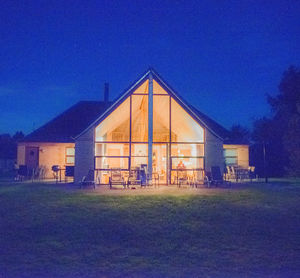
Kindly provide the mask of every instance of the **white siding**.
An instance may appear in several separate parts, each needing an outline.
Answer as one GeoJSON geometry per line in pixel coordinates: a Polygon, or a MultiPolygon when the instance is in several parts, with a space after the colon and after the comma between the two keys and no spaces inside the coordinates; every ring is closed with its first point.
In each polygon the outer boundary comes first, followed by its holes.
{"type": "Polygon", "coordinates": [[[210,171],[211,166],[219,166],[222,173],[224,169],[223,144],[223,141],[214,135],[209,131],[206,128],[205,133],[205,169],[206,171],[210,171]]]}
{"type": "Polygon", "coordinates": [[[94,169],[94,128],[90,128],[88,131],[83,134],[76,140],[75,145],[75,183],[80,183],[80,180],[81,182],[83,176],[87,175],[89,169],[94,169]]]}

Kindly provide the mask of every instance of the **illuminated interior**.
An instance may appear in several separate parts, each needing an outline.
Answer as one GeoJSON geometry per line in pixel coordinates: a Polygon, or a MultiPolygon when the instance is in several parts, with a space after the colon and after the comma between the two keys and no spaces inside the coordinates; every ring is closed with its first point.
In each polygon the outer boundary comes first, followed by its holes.
{"type": "Polygon", "coordinates": [[[66,159],[65,157],[66,164],[74,165],[75,161],[75,148],[73,147],[67,147],[66,150],[66,159]]]}
{"type": "MultiPolygon", "coordinates": [[[[152,156],[152,171],[154,176],[159,177],[159,183],[164,184],[175,183],[178,176],[178,171],[184,171],[189,175],[201,174],[204,167],[204,130],[181,106],[173,97],[169,95],[157,81],[153,80],[153,133],[152,156]]],[[[108,183],[111,169],[120,168],[125,178],[127,177],[130,169],[139,168],[143,165],[147,166],[148,160],[148,103],[149,99],[148,93],[149,81],[146,80],[106,118],[95,128],[95,168],[102,183],[108,183]]]]}
{"type": "Polygon", "coordinates": [[[238,156],[237,149],[224,149],[224,154],[225,162],[226,166],[236,166],[238,163],[238,156]]]}

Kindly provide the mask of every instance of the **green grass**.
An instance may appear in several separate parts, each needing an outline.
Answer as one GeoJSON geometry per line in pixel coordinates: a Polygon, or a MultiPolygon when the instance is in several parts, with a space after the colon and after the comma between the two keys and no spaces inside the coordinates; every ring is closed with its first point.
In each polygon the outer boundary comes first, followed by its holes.
{"type": "Polygon", "coordinates": [[[34,184],[0,184],[0,277],[178,277],[300,277],[300,185],[298,181],[281,181],[277,180],[268,185],[255,184],[239,190],[225,190],[214,195],[150,196],[103,196],[87,194],[83,192],[59,189],[50,185],[34,184]]]}

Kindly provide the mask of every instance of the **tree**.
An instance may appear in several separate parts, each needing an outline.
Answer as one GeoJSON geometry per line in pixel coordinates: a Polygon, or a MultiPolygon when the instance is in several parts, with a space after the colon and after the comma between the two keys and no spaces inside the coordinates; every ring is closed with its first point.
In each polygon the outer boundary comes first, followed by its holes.
{"type": "Polygon", "coordinates": [[[229,133],[229,141],[234,144],[249,144],[250,140],[250,133],[248,129],[239,125],[233,125],[230,130],[229,133]]]}
{"type": "Polygon", "coordinates": [[[283,75],[283,77],[279,86],[279,94],[274,97],[268,97],[268,100],[272,108],[274,115],[274,120],[278,125],[281,130],[282,141],[284,148],[288,155],[288,161],[287,170],[290,175],[300,176],[300,70],[295,67],[290,67],[283,75]]]}
{"type": "Polygon", "coordinates": [[[0,156],[1,158],[10,159],[15,159],[17,155],[17,143],[24,138],[24,134],[20,131],[18,132],[16,132],[15,135],[11,137],[9,134],[0,134],[0,156]]]}
{"type": "Polygon", "coordinates": [[[286,171],[286,166],[288,162],[287,155],[286,151],[283,150],[282,133],[280,129],[274,120],[265,117],[254,122],[253,129],[252,138],[254,143],[251,147],[250,157],[256,167],[256,171],[259,176],[275,176],[279,177],[284,175],[286,171]]]}
{"type": "Polygon", "coordinates": [[[273,113],[271,118],[264,118],[259,120],[254,123],[253,134],[253,138],[257,146],[265,144],[266,148],[266,152],[269,169],[273,175],[279,176],[287,173],[291,175],[298,176],[300,175],[300,70],[295,67],[291,67],[285,72],[279,85],[279,94],[274,97],[268,96],[268,102],[270,105],[273,113]]]}
{"type": "Polygon", "coordinates": [[[12,137],[15,142],[18,142],[22,140],[25,136],[22,131],[18,131],[12,136],[14,137],[12,137]]]}

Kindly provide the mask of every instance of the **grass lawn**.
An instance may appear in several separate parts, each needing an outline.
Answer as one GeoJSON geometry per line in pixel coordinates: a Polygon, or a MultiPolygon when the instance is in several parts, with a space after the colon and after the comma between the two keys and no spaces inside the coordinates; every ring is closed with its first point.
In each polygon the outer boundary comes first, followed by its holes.
{"type": "Polygon", "coordinates": [[[261,184],[253,184],[239,190],[226,190],[209,195],[184,195],[120,196],[104,196],[58,188],[50,185],[24,183],[16,184],[4,182],[0,183],[0,278],[19,277],[170,277],[300,277],[300,181],[276,180],[267,185],[261,184]]]}

